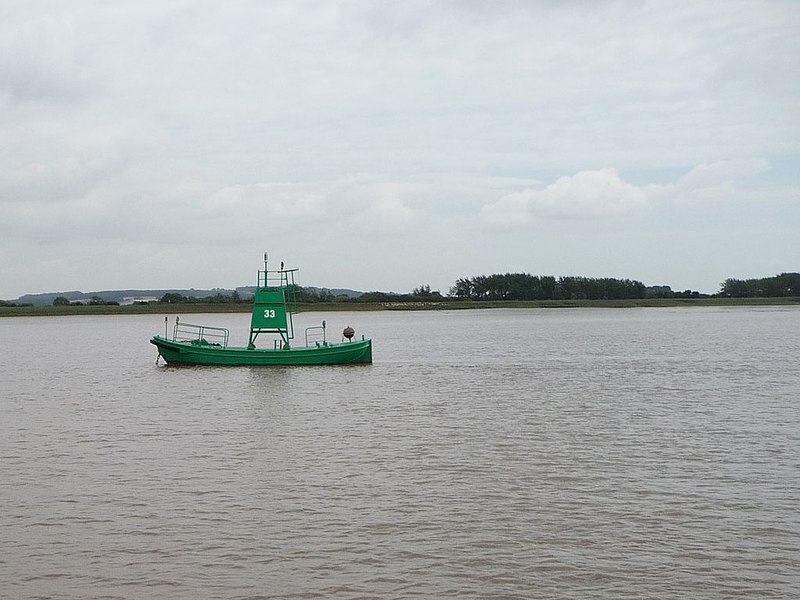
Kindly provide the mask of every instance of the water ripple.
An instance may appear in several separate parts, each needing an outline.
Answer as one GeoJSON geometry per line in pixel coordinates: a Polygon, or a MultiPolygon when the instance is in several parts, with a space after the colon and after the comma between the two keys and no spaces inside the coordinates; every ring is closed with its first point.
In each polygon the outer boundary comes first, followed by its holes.
{"type": "MultiPolygon", "coordinates": [[[[162,327],[163,319],[144,317],[1,319],[4,398],[0,408],[0,597],[19,598],[639,598],[800,598],[800,479],[800,415],[796,408],[799,309],[771,309],[487,311],[345,315],[376,339],[375,365],[355,368],[227,369],[155,367],[147,336],[162,327]],[[114,352],[101,351],[110,339],[116,340],[114,352]]],[[[209,324],[225,325],[242,315],[209,315],[209,324]]]]}

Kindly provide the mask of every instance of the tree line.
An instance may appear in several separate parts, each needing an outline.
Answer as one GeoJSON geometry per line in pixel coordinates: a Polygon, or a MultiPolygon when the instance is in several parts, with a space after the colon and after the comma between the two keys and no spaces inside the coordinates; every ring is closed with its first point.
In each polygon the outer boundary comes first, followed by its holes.
{"type": "MultiPolygon", "coordinates": [[[[410,294],[400,294],[380,291],[366,292],[357,297],[352,297],[345,295],[335,295],[330,289],[322,288],[306,288],[296,285],[289,286],[288,297],[301,304],[345,302],[362,303],[401,302],[440,301],[447,299],[438,291],[431,290],[430,285],[423,285],[413,290],[410,294]]],[[[159,303],[179,304],[208,303],[252,303],[252,295],[241,295],[235,291],[231,294],[218,293],[214,296],[202,297],[187,296],[174,292],[166,293],[159,299],[159,303]]]]}
{"type": "Polygon", "coordinates": [[[178,304],[183,303],[202,303],[221,304],[251,302],[251,298],[242,299],[235,289],[231,294],[218,293],[212,296],[202,297],[186,296],[176,292],[169,292],[164,294],[159,301],[161,303],[178,304]]]}
{"type": "Polygon", "coordinates": [[[724,281],[719,295],[731,297],[777,297],[800,296],[800,273],[792,272],[790,273],[782,273],[772,277],[748,279],[744,280],[729,278],[724,281]]]}
{"type": "Polygon", "coordinates": [[[557,277],[551,276],[537,276],[524,273],[508,273],[459,279],[450,290],[450,295],[456,298],[487,301],[500,300],[553,300],[576,299],[598,299],[609,300],[646,298],[647,288],[642,282],[628,279],[578,277],[574,276],[557,277]]]}
{"type": "Polygon", "coordinates": [[[64,296],[57,296],[53,301],[53,306],[80,306],[84,305],[97,306],[104,306],[111,305],[118,306],[120,302],[114,301],[107,301],[96,295],[86,302],[78,301],[71,301],[64,296]]]}
{"type": "MultiPolygon", "coordinates": [[[[446,297],[426,285],[421,285],[408,294],[375,291],[367,292],[356,298],[335,295],[328,289],[312,289],[296,286],[294,295],[297,302],[306,304],[341,302],[366,303],[406,302],[437,302],[457,300],[491,301],[560,300],[611,300],[657,298],[696,298],[704,296],[694,290],[674,291],[668,286],[645,286],[642,282],[630,279],[598,278],[571,276],[537,276],[525,273],[505,273],[458,279],[446,297]]],[[[800,296],[800,273],[792,272],[769,277],[743,280],[731,278],[725,280],[716,296],[731,297],[777,297],[800,296]]],[[[224,304],[229,303],[251,303],[253,298],[234,292],[230,294],[218,293],[212,296],[198,298],[173,292],[164,294],[158,302],[167,304],[198,303],[224,304]]],[[[79,305],[83,302],[71,302],[62,295],[54,300],[53,305],[79,305]]],[[[95,296],[87,303],[91,305],[119,304],[95,296]]],[[[14,306],[10,303],[1,302],[6,306],[14,306]]]]}
{"type": "MultiPolygon", "coordinates": [[[[674,291],[668,286],[645,286],[642,282],[630,279],[538,276],[522,273],[507,273],[458,279],[448,294],[454,298],[477,300],[559,300],[569,299],[608,300],[654,298],[697,298],[707,296],[691,290],[674,291]]],[[[772,277],[742,280],[731,278],[724,280],[716,297],[777,297],[800,296],[800,273],[780,273],[772,277]]]]}

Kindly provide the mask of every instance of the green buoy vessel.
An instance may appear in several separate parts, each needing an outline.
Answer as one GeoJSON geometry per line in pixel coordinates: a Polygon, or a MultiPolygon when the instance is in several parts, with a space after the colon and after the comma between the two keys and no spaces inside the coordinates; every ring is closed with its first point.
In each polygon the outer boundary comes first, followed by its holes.
{"type": "Polygon", "coordinates": [[[176,319],[171,337],[156,335],[149,341],[158,348],[159,357],[169,364],[239,366],[318,365],[372,363],[372,341],[366,338],[356,339],[354,330],[349,326],[344,329],[341,342],[328,342],[325,320],[320,326],[306,328],[304,332],[304,345],[294,345],[295,336],[293,319],[298,289],[295,279],[298,269],[286,269],[282,262],[279,270],[268,270],[268,254],[264,254],[264,270],[259,270],[253,305],[248,345],[244,347],[228,346],[229,330],[225,328],[191,324],[176,319]],[[267,347],[262,344],[266,335],[267,347]]]}

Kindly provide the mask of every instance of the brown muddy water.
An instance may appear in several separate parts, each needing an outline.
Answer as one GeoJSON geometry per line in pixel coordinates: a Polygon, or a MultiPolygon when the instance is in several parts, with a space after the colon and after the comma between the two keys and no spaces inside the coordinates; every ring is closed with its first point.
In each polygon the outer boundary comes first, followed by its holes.
{"type": "MultiPolygon", "coordinates": [[[[163,316],[0,318],[0,598],[190,598],[800,598],[800,308],[752,308],[506,310],[300,314],[298,330],[327,318],[330,332],[351,325],[375,341],[373,366],[262,368],[159,367],[148,336],[164,331],[163,316]]],[[[186,319],[231,327],[234,343],[245,341],[248,315],[216,315],[186,319]]]]}

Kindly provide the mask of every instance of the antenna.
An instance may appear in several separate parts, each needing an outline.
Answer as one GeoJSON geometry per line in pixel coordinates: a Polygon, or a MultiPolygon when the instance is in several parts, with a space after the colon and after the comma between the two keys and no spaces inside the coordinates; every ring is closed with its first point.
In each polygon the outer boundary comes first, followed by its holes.
{"type": "Polygon", "coordinates": [[[265,274],[268,269],[267,264],[268,266],[268,253],[266,252],[264,252],[264,256],[265,274]]]}

